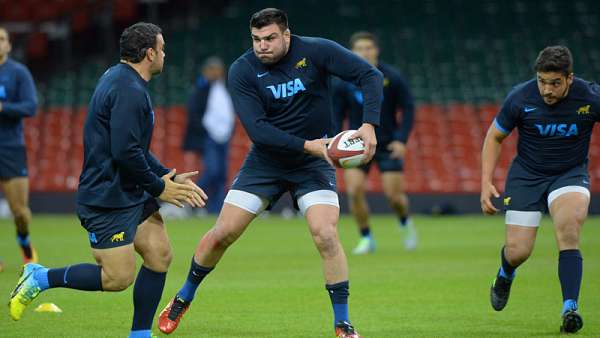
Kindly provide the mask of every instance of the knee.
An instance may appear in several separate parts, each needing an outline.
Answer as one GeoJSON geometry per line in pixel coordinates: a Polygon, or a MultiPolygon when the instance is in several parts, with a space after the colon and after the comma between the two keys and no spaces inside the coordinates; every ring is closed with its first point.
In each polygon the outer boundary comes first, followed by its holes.
{"type": "Polygon", "coordinates": [[[104,291],[122,291],[126,289],[131,285],[132,285],[135,279],[135,269],[127,269],[127,271],[108,271],[104,268],[102,271],[103,278],[102,279],[102,287],[104,291]]]}
{"type": "Polygon", "coordinates": [[[363,186],[359,185],[350,185],[346,187],[347,193],[349,198],[352,203],[356,203],[361,200],[364,199],[365,191],[363,186]]]}
{"type": "Polygon", "coordinates": [[[238,237],[238,234],[234,232],[226,230],[224,229],[228,229],[231,227],[223,227],[215,226],[207,235],[207,236],[211,244],[211,247],[217,249],[222,249],[220,250],[226,249],[236,241],[238,237]]]}
{"type": "Polygon", "coordinates": [[[532,251],[532,247],[530,245],[521,243],[507,243],[505,247],[505,256],[508,262],[513,266],[518,266],[522,263],[527,260],[530,255],[532,251]]]}
{"type": "Polygon", "coordinates": [[[574,227],[570,227],[560,230],[557,234],[557,239],[560,250],[570,249],[578,247],[579,243],[579,231],[574,227]]]}
{"type": "Polygon", "coordinates": [[[25,206],[24,207],[20,207],[15,209],[13,212],[14,217],[15,221],[18,225],[27,225],[30,223],[31,219],[31,212],[29,208],[25,206]]]}
{"type": "Polygon", "coordinates": [[[150,269],[154,271],[161,272],[166,272],[168,269],[172,261],[172,251],[171,247],[169,243],[162,243],[153,246],[148,250],[147,250],[145,255],[143,255],[144,260],[144,264],[150,269]]]}
{"type": "Polygon", "coordinates": [[[397,206],[401,207],[405,206],[407,198],[406,194],[402,193],[394,192],[389,192],[391,193],[386,193],[386,197],[390,203],[394,206],[397,206]]]}
{"type": "Polygon", "coordinates": [[[316,229],[312,233],[314,242],[319,251],[323,257],[331,257],[336,255],[339,248],[339,241],[336,227],[335,223],[331,224],[330,223],[326,223],[316,229]]]}

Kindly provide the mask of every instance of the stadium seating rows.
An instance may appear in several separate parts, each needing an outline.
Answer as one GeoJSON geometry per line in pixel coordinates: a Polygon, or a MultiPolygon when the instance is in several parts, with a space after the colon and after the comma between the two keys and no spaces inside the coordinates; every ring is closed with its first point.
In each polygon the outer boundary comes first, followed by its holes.
{"type": "MultiPolygon", "coordinates": [[[[407,178],[407,190],[411,193],[477,193],[479,189],[480,171],[479,167],[481,145],[487,129],[499,107],[493,104],[475,106],[466,104],[433,105],[427,104],[418,106],[413,132],[409,142],[405,171],[407,178]]],[[[83,160],[82,136],[86,110],[82,108],[75,110],[60,107],[40,112],[36,117],[26,120],[25,130],[32,191],[72,191],[76,189],[83,160]]],[[[165,165],[183,171],[202,169],[197,154],[183,152],[181,147],[186,125],[186,111],[181,105],[155,109],[156,117],[152,150],[165,165]]],[[[230,148],[229,181],[238,170],[251,143],[238,121],[230,148]]],[[[590,151],[590,168],[593,191],[600,192],[600,126],[596,128],[590,151]]],[[[509,163],[515,153],[516,137],[514,132],[505,142],[500,164],[495,176],[498,187],[502,190],[509,163]]],[[[372,170],[369,177],[368,186],[370,190],[380,192],[381,188],[378,170],[372,170]]],[[[340,191],[344,191],[343,180],[339,180],[340,191]]]]}
{"type": "MultiPolygon", "coordinates": [[[[345,44],[354,31],[368,28],[380,36],[383,60],[395,65],[405,74],[419,103],[446,104],[456,102],[479,104],[487,102],[501,102],[512,86],[532,77],[531,65],[539,49],[551,44],[567,44],[574,54],[576,75],[589,79],[595,79],[600,71],[600,46],[597,42],[600,29],[600,8],[594,0],[559,1],[533,0],[506,0],[501,3],[491,0],[411,1],[366,1],[338,0],[325,2],[312,0],[299,2],[290,0],[280,2],[279,6],[287,10],[290,16],[292,32],[304,35],[323,36],[345,44]],[[314,20],[314,13],[330,13],[339,20],[314,20]]],[[[198,73],[198,66],[207,55],[218,54],[229,64],[251,45],[248,33],[248,15],[265,4],[257,0],[231,2],[223,16],[203,16],[199,13],[185,13],[160,23],[165,30],[167,61],[164,74],[150,85],[155,105],[171,106],[184,103],[189,84],[198,73]]],[[[87,58],[81,67],[68,74],[60,72],[47,85],[47,92],[41,92],[48,106],[85,105],[98,78],[114,60],[100,59],[96,56],[87,58]]]]}

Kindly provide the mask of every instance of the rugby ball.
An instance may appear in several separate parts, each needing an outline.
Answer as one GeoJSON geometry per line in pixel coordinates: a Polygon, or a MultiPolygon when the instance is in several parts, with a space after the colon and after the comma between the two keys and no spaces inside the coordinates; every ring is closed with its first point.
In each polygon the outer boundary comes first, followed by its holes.
{"type": "Polygon", "coordinates": [[[349,139],[357,130],[347,130],[341,132],[334,137],[328,146],[327,153],[335,165],[336,167],[345,168],[352,168],[360,166],[365,156],[363,152],[364,150],[364,143],[362,139],[359,138],[349,139]]]}

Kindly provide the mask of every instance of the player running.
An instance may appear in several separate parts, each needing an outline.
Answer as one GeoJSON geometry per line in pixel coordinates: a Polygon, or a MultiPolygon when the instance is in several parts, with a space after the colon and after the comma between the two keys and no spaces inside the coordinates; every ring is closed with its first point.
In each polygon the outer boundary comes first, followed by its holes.
{"type": "Polygon", "coordinates": [[[180,206],[184,201],[194,206],[204,206],[205,194],[189,178],[196,173],[187,173],[175,176],[175,170],[168,171],[149,151],[154,123],[154,114],[147,87],[149,80],[164,69],[164,40],[159,27],[148,23],[138,23],[124,30],[120,39],[121,62],[107,70],[99,81],[90,102],[84,129],[84,162],[77,197],[79,218],[88,235],[93,254],[98,264],[79,264],[49,269],[37,264],[26,264],[9,303],[10,317],[18,321],[29,303],[45,290],[59,287],[89,291],[123,291],[134,282],[136,251],[144,261],[135,281],[133,293],[134,313],[130,337],[150,337],[153,318],[161,297],[167,270],[171,260],[171,248],[156,198],[180,206]]]}
{"type": "MultiPolygon", "coordinates": [[[[37,106],[36,89],[31,75],[26,66],[13,60],[9,56],[11,46],[8,31],[0,26],[0,187],[6,198],[14,218],[14,223],[16,227],[16,237],[22,253],[24,263],[37,262],[37,254],[30,242],[29,235],[29,225],[31,221],[31,212],[28,205],[29,193],[29,185],[26,148],[23,132],[23,118],[35,116],[37,106]]],[[[0,262],[0,271],[2,271],[2,262],[0,262]]]]}
{"type": "Polygon", "coordinates": [[[329,82],[330,75],[336,75],[359,86],[364,97],[363,123],[357,133],[365,142],[366,161],[372,158],[376,144],[374,128],[379,122],[383,80],[380,72],[346,49],[329,40],[291,35],[286,14],[278,9],[268,8],[251,15],[250,26],[253,47],[234,62],[229,70],[229,84],[235,109],[254,144],[224,201],[224,205],[214,227],[203,236],[196,250],[186,282],[174,298],[161,313],[158,326],[163,333],[173,333],[190,304],[201,281],[217,264],[228,247],[236,241],[254,218],[277,200],[288,190],[307,220],[310,232],[322,258],[326,285],[333,306],[336,337],[360,337],[349,321],[347,301],[349,292],[347,261],[337,232],[339,209],[334,168],[326,161],[326,134],[331,128],[331,96],[329,82]]]}
{"type": "MultiPolygon", "coordinates": [[[[382,105],[381,122],[376,131],[378,143],[373,161],[358,168],[344,169],[344,179],[348,195],[350,209],[360,230],[361,238],[358,244],[353,251],[354,254],[366,254],[375,251],[375,242],[372,236],[369,224],[369,211],[365,193],[367,176],[373,162],[377,162],[381,174],[383,191],[397,217],[400,228],[404,235],[404,245],[407,250],[414,250],[417,245],[417,236],[415,227],[409,216],[409,207],[408,198],[405,192],[405,182],[403,172],[403,160],[406,154],[406,144],[413,125],[415,107],[412,95],[407,83],[398,70],[379,60],[379,45],[377,37],[373,34],[368,32],[355,32],[350,39],[350,46],[353,52],[362,57],[384,74],[384,97],[382,105]],[[399,108],[402,112],[402,118],[400,123],[397,118],[399,108]]],[[[338,81],[335,87],[334,104],[334,125],[336,133],[341,131],[344,118],[348,115],[349,129],[357,129],[362,123],[363,98],[360,89],[348,82],[338,81]]]]}
{"type": "Polygon", "coordinates": [[[588,150],[594,123],[600,120],[600,85],[574,77],[572,56],[568,48],[561,46],[553,46],[542,49],[535,62],[536,78],[516,86],[509,94],[486,136],[482,153],[482,181],[481,206],[484,214],[493,214],[498,211],[491,202],[491,196],[500,197],[493,183],[493,175],[501,149],[501,142],[515,127],[519,129],[518,153],[511,165],[506,182],[504,201],[506,230],[506,242],[501,251],[501,265],[491,288],[491,305],[497,312],[503,309],[507,303],[517,267],[527,260],[532,252],[542,213],[549,211],[554,223],[559,253],[558,270],[563,299],[561,332],[576,332],[582,328],[583,320],[578,311],[578,299],[582,276],[582,258],[579,248],[579,240],[581,228],[587,216],[590,201],[588,165],[588,150]]]}

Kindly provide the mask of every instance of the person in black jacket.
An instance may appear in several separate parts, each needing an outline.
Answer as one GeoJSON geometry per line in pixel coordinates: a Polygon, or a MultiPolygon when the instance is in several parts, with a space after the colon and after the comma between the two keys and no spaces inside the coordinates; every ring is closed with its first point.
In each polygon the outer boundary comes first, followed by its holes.
{"type": "MultiPolygon", "coordinates": [[[[415,227],[409,215],[409,202],[405,190],[405,180],[403,172],[406,149],[406,145],[413,125],[415,105],[408,83],[397,69],[379,60],[379,45],[377,37],[370,32],[360,31],[353,34],[350,40],[350,46],[353,52],[362,57],[384,74],[384,83],[381,122],[376,131],[378,142],[377,148],[373,161],[358,168],[344,169],[344,177],[351,211],[359,227],[361,238],[358,244],[353,251],[354,254],[366,254],[375,251],[375,242],[371,234],[368,206],[365,192],[368,172],[375,161],[381,173],[383,191],[397,217],[399,227],[403,233],[405,249],[414,250],[417,244],[417,236],[415,227]],[[400,120],[398,111],[402,112],[400,120]]],[[[334,105],[334,129],[336,134],[341,131],[344,118],[347,115],[349,122],[349,129],[357,129],[362,122],[363,97],[359,89],[349,82],[337,81],[335,87],[333,99],[334,105]]]]}
{"type": "Polygon", "coordinates": [[[50,269],[34,263],[25,265],[20,280],[11,295],[9,306],[12,319],[19,320],[28,304],[44,290],[61,287],[89,291],[123,291],[134,282],[136,251],[145,261],[137,276],[133,293],[134,313],[130,337],[150,337],[153,317],[161,297],[167,270],[171,260],[171,248],[156,198],[182,207],[184,202],[194,206],[203,206],[207,195],[190,180],[196,172],[177,175],[175,171],[165,168],[149,151],[155,119],[147,85],[152,76],[162,72],[164,57],[164,40],[159,27],[148,23],[138,23],[124,30],[120,40],[121,62],[107,70],[100,79],[91,99],[84,128],[84,162],[77,194],[78,213],[82,226],[86,229],[96,264],[85,263],[50,269]]]}
{"type": "MultiPolygon", "coordinates": [[[[17,241],[21,249],[24,263],[37,262],[37,254],[30,242],[29,233],[29,224],[31,220],[31,212],[28,205],[29,189],[26,146],[23,131],[23,118],[34,117],[37,107],[37,102],[35,85],[32,77],[26,66],[9,57],[11,47],[8,31],[0,26],[0,189],[3,191],[14,218],[17,241]]],[[[0,260],[0,271],[2,271],[2,264],[0,260]]]]}
{"type": "MultiPolygon", "coordinates": [[[[253,48],[248,50],[231,65],[227,79],[235,109],[253,145],[229,191],[215,225],[203,236],[193,256],[187,278],[183,286],[159,316],[159,329],[166,334],[176,329],[202,281],[214,268],[230,245],[238,239],[247,227],[259,214],[278,200],[283,193],[289,192],[307,221],[314,242],[322,259],[326,288],[332,304],[336,337],[351,338],[360,337],[350,322],[348,305],[349,287],[347,260],[337,232],[339,209],[335,172],[327,155],[328,133],[331,129],[331,75],[337,75],[360,86],[365,99],[362,123],[354,137],[361,137],[365,145],[365,162],[372,158],[377,143],[374,127],[379,124],[383,83],[382,74],[364,60],[333,41],[321,38],[299,36],[291,34],[285,12],[274,8],[266,8],[254,14],[249,21],[253,48]]],[[[265,253],[273,254],[266,245],[265,253]]]]}

